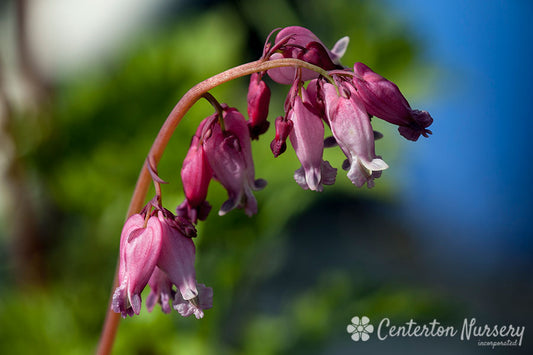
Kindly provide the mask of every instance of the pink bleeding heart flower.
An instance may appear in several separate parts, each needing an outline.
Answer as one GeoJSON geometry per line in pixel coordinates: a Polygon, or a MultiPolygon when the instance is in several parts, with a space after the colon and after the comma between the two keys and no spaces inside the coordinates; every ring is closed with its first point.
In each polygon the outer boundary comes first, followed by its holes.
{"type": "Polygon", "coordinates": [[[133,215],[126,221],[121,236],[119,274],[119,287],[115,290],[112,301],[112,310],[124,317],[140,313],[141,303],[141,293],[148,283],[151,291],[147,299],[147,307],[150,312],[156,303],[160,304],[163,312],[167,313],[171,312],[170,304],[174,305],[177,293],[182,301],[194,305],[194,314],[198,317],[203,315],[203,310],[212,307],[212,289],[202,286],[202,292],[198,291],[194,267],[195,247],[191,238],[196,236],[196,230],[189,220],[180,217],[176,217],[169,211],[157,205],[152,201],[141,213],[133,215]],[[146,221],[145,220],[151,207],[157,208],[146,221]],[[177,291],[173,289],[175,284],[177,291]]]}
{"type": "Polygon", "coordinates": [[[175,308],[175,299],[179,298],[182,302],[193,305],[197,318],[203,317],[203,310],[212,307],[212,290],[203,286],[204,289],[210,290],[211,295],[206,291],[200,294],[197,284],[194,266],[195,258],[195,247],[191,237],[195,236],[195,230],[191,223],[179,217],[175,217],[167,210],[162,209],[157,212],[157,216],[162,226],[162,246],[156,267],[148,283],[151,289],[147,302],[147,308],[151,312],[156,303],[160,304],[164,313],[171,313],[170,304],[175,308]],[[173,285],[177,287],[177,291],[173,290],[173,285]]]}
{"type": "Polygon", "coordinates": [[[375,116],[391,123],[399,126],[398,130],[402,136],[409,140],[416,141],[422,135],[426,137],[433,132],[426,128],[432,124],[433,119],[428,112],[412,109],[407,101],[400,91],[397,85],[372,71],[369,67],[362,63],[356,63],[354,66],[354,74],[353,82],[357,90],[358,95],[364,104],[367,111],[370,115],[375,116]]]}
{"type": "Polygon", "coordinates": [[[374,135],[370,120],[362,102],[357,95],[354,86],[339,81],[339,93],[334,85],[327,83],[323,85],[326,115],[334,137],[336,141],[348,159],[348,164],[344,167],[348,169],[348,177],[356,186],[361,187],[366,183],[369,188],[374,185],[373,179],[380,176],[382,170],[387,169],[388,165],[375,154],[374,135]]]}
{"type": "Polygon", "coordinates": [[[324,144],[324,125],[320,117],[310,104],[306,89],[302,88],[300,89],[301,96],[295,95],[293,100],[292,107],[288,114],[288,118],[293,122],[293,128],[290,134],[290,141],[302,166],[300,169],[296,170],[294,177],[296,181],[302,188],[317,191],[323,191],[323,184],[328,185],[334,185],[337,169],[332,168],[330,164],[322,159],[324,144]]]}
{"type": "Polygon", "coordinates": [[[121,313],[122,317],[131,316],[140,313],[141,303],[141,293],[148,282],[156,266],[161,248],[162,242],[163,228],[161,223],[158,218],[154,216],[150,217],[145,226],[145,217],[140,214],[135,214],[128,218],[121,233],[120,250],[119,279],[119,287],[115,290],[112,301],[112,308],[114,312],[121,313]]]}
{"type": "MultiPolygon", "coordinates": [[[[153,291],[160,293],[161,299],[165,299],[169,296],[168,287],[169,281],[176,286],[182,300],[198,307],[198,303],[202,305],[197,314],[203,316],[202,309],[212,308],[212,293],[210,298],[206,291],[202,296],[198,291],[194,266],[195,260],[195,247],[192,239],[183,234],[184,229],[180,224],[184,221],[170,218],[159,211],[158,216],[162,226],[162,246],[157,264],[158,268],[163,271],[166,276],[156,275],[153,291]]],[[[164,311],[166,306],[162,306],[164,311]]]]}
{"type": "Polygon", "coordinates": [[[257,202],[252,192],[254,190],[260,190],[266,186],[266,181],[261,179],[256,180],[250,140],[249,130],[243,115],[234,108],[225,108],[223,113],[224,131],[219,124],[212,124],[210,137],[204,140],[204,148],[215,179],[219,181],[228,192],[228,200],[224,202],[219,211],[219,215],[223,215],[235,208],[244,208],[246,214],[250,216],[257,213],[257,202]]]}

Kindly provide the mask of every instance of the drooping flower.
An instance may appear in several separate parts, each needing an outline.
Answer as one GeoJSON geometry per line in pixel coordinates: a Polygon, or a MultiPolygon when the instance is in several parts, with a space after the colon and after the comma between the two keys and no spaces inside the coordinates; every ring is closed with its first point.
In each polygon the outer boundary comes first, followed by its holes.
{"type": "MultiPolygon", "coordinates": [[[[199,318],[203,317],[203,310],[212,307],[212,289],[203,286],[204,291],[200,292],[197,286],[194,266],[195,254],[195,247],[190,235],[192,226],[179,217],[173,218],[172,214],[164,210],[157,213],[162,226],[162,246],[157,264],[149,281],[151,291],[147,300],[147,308],[151,311],[156,303],[160,304],[163,312],[167,313],[171,312],[170,303],[176,308],[175,300],[179,299],[183,303],[193,305],[195,310],[194,314],[199,318]],[[172,289],[174,284],[178,290],[172,289]]],[[[184,316],[188,316],[193,313],[178,312],[184,316]]]]}
{"type": "Polygon", "coordinates": [[[369,188],[374,185],[373,179],[379,177],[382,170],[387,169],[388,165],[379,157],[375,155],[374,134],[368,114],[352,85],[345,85],[339,81],[339,94],[334,85],[327,83],[323,85],[326,114],[328,121],[335,139],[347,158],[347,163],[345,167],[348,171],[348,177],[356,187],[361,187],[366,183],[369,188]]]}
{"type": "Polygon", "coordinates": [[[248,124],[251,139],[258,139],[258,136],[266,132],[269,126],[269,122],[267,120],[271,93],[266,83],[261,79],[262,75],[259,73],[253,73],[250,77],[250,82],[247,96],[248,112],[249,119],[248,124]]]}
{"type": "Polygon", "coordinates": [[[415,141],[422,135],[426,137],[433,132],[426,128],[432,124],[433,119],[428,112],[411,109],[410,105],[400,91],[397,85],[374,72],[367,66],[362,63],[355,63],[354,68],[354,74],[353,82],[357,90],[358,95],[364,104],[367,111],[370,115],[375,116],[391,123],[399,126],[398,130],[402,136],[409,140],[415,141]]]}
{"type": "Polygon", "coordinates": [[[300,88],[300,95],[296,94],[292,100],[292,107],[288,113],[288,118],[293,124],[293,128],[290,134],[290,140],[294,150],[302,166],[301,168],[295,171],[294,177],[296,181],[302,188],[317,191],[323,191],[323,184],[332,185],[335,181],[337,169],[332,168],[330,164],[322,159],[324,145],[323,141],[324,137],[324,125],[316,110],[310,104],[307,92],[305,88],[300,88]]]}
{"type": "Polygon", "coordinates": [[[176,217],[169,211],[158,207],[150,216],[145,224],[148,208],[144,209],[142,213],[131,216],[126,222],[122,231],[120,247],[119,285],[113,294],[112,309],[124,317],[140,313],[141,303],[141,293],[146,285],[150,285],[151,291],[147,300],[147,307],[151,311],[156,303],[160,304],[164,313],[170,312],[170,301],[174,302],[177,292],[184,302],[189,302],[195,306],[195,315],[204,315],[202,310],[212,307],[212,290],[204,290],[203,295],[198,292],[194,266],[195,248],[191,237],[195,236],[196,230],[191,223],[180,217],[176,217]],[[173,290],[174,284],[178,290],[173,290]]]}
{"type": "Polygon", "coordinates": [[[174,226],[172,222],[165,218],[160,211],[157,216],[161,222],[163,228],[162,239],[163,248],[161,249],[157,264],[160,269],[164,271],[170,281],[175,284],[180,292],[186,300],[193,298],[197,295],[194,265],[195,253],[195,247],[192,239],[186,237],[174,226]]]}
{"type": "MultiPolygon", "coordinates": [[[[318,66],[326,70],[341,68],[340,63],[340,58],[344,53],[349,41],[348,37],[344,37],[337,42],[331,51],[327,49],[318,37],[312,32],[306,28],[298,26],[292,26],[284,28],[278,32],[269,59],[296,58],[318,66]]],[[[282,84],[292,84],[296,77],[297,69],[289,67],[271,69],[267,71],[268,75],[275,81],[282,84]]],[[[301,80],[305,81],[319,77],[317,72],[304,68],[301,72],[301,80]]]]}
{"type": "Polygon", "coordinates": [[[112,309],[117,313],[121,313],[122,317],[131,316],[134,314],[139,314],[141,306],[141,293],[148,282],[151,276],[159,257],[162,243],[162,225],[158,218],[154,216],[150,217],[145,226],[145,217],[140,214],[133,214],[126,222],[121,233],[120,250],[119,282],[119,286],[114,293],[112,303],[112,309]]]}
{"type": "Polygon", "coordinates": [[[261,179],[255,179],[255,173],[248,127],[243,115],[235,109],[226,107],[223,114],[224,130],[216,123],[211,126],[211,136],[204,140],[204,147],[209,164],[213,172],[214,178],[220,182],[228,192],[228,200],[224,202],[219,211],[219,215],[223,215],[235,208],[244,208],[246,214],[250,216],[257,213],[257,202],[252,192],[254,190],[259,190],[266,186],[266,181],[261,179]]]}
{"type": "Polygon", "coordinates": [[[209,184],[212,177],[212,171],[210,167],[202,144],[205,125],[211,123],[215,117],[211,116],[203,120],[198,127],[196,132],[192,139],[191,145],[182,165],[181,176],[186,199],[178,206],[177,211],[178,215],[188,218],[195,224],[198,220],[204,220],[212,208],[206,200],[209,184]]]}

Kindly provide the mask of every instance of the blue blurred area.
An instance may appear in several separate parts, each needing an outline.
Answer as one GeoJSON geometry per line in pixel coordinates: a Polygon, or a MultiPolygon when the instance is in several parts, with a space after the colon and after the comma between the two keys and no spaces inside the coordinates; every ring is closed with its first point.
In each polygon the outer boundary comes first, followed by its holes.
{"type": "Polygon", "coordinates": [[[533,12],[533,1],[460,1],[389,0],[390,7],[408,22],[424,43],[424,59],[445,70],[432,85],[431,100],[424,98],[412,105],[427,110],[434,116],[433,136],[416,144],[416,159],[408,159],[405,168],[407,210],[420,221],[419,232],[429,239],[434,238],[440,250],[458,254],[465,252],[469,263],[497,266],[504,263],[530,264],[532,247],[530,227],[532,200],[529,133],[532,128],[529,106],[531,99],[533,30],[530,23],[533,12]]]}

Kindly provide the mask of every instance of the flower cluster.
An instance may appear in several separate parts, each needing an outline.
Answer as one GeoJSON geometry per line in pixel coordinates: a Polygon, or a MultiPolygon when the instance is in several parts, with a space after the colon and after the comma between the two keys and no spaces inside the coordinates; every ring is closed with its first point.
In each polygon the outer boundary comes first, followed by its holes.
{"type": "Polygon", "coordinates": [[[181,175],[186,198],[184,202],[177,208],[177,214],[196,223],[198,219],[205,220],[210,210],[210,206],[206,199],[208,189],[211,179],[217,180],[228,191],[228,200],[223,203],[219,211],[219,215],[223,215],[235,208],[244,208],[246,214],[250,216],[257,213],[257,202],[252,192],[254,190],[260,190],[266,186],[266,181],[262,179],[255,179],[254,163],[252,156],[250,131],[257,131],[255,126],[248,125],[246,119],[237,109],[217,104],[218,112],[202,121],[193,137],[191,145],[183,164],[181,175]]]}
{"type": "Polygon", "coordinates": [[[160,304],[163,312],[167,313],[171,312],[170,304],[184,317],[193,314],[198,318],[203,318],[203,309],[212,308],[212,289],[196,282],[194,265],[195,255],[195,248],[192,238],[196,236],[196,229],[188,220],[175,216],[170,212],[152,201],[145,207],[141,213],[135,214],[128,218],[122,230],[120,244],[119,286],[114,293],[112,303],[112,309],[124,317],[139,314],[141,306],[141,293],[147,284],[152,288],[147,300],[147,307],[151,311],[156,303],[160,304]],[[174,284],[178,290],[173,290],[174,284]]]}
{"type": "MultiPolygon", "coordinates": [[[[427,112],[412,109],[395,84],[372,71],[369,67],[362,63],[356,63],[352,70],[342,66],[339,61],[347,48],[348,38],[344,37],[329,51],[310,30],[295,26],[285,28],[278,32],[273,45],[267,42],[264,52],[265,59],[270,60],[278,58],[297,58],[319,67],[327,72],[327,78],[319,72],[306,69],[285,67],[268,70],[267,75],[277,83],[291,85],[285,104],[285,115],[276,119],[276,135],[270,146],[275,157],[285,151],[288,136],[302,167],[293,174],[296,182],[305,189],[321,191],[324,185],[332,185],[335,181],[336,169],[322,159],[324,146],[338,145],[347,158],[343,165],[343,169],[348,170],[348,177],[354,185],[373,187],[374,181],[388,166],[375,152],[375,138],[381,135],[377,132],[373,132],[370,119],[374,116],[399,126],[400,135],[415,142],[421,134],[426,137],[432,132],[426,128],[434,121],[427,112]],[[324,124],[328,125],[334,137],[324,139],[324,124]]],[[[248,95],[255,98],[264,90],[256,84],[250,89],[258,92],[248,95]]],[[[248,100],[249,105],[257,105],[254,101],[248,100]]]]}
{"type": "Polygon", "coordinates": [[[285,152],[289,140],[301,164],[294,174],[294,179],[304,189],[322,191],[324,185],[333,185],[338,171],[323,159],[324,147],[338,146],[347,157],[342,167],[354,185],[372,187],[375,181],[388,166],[375,151],[375,139],[381,136],[372,129],[371,118],[376,117],[399,126],[399,134],[415,142],[421,135],[427,137],[431,132],[428,128],[433,120],[427,112],[412,109],[395,84],[375,73],[366,64],[356,63],[352,69],[342,66],[340,62],[348,44],[348,37],[343,37],[330,51],[309,29],[293,26],[280,29],[272,43],[268,39],[258,65],[272,62],[267,70],[259,69],[251,75],[247,99],[248,120],[235,108],[220,103],[208,93],[203,96],[217,109],[214,114],[206,118],[199,124],[183,163],[181,171],[185,200],[176,208],[176,215],[162,207],[159,184],[163,182],[155,172],[155,166],[147,165],[156,186],[156,196],[141,212],[130,217],[126,222],[122,232],[120,247],[119,285],[113,296],[112,309],[124,317],[139,314],[141,306],[141,291],[149,284],[151,291],[146,302],[149,310],[158,302],[165,313],[170,312],[171,306],[184,316],[194,315],[198,318],[203,317],[203,310],[212,307],[212,289],[197,283],[194,269],[195,247],[192,238],[196,236],[195,224],[209,216],[211,206],[207,200],[209,184],[215,179],[227,190],[228,198],[220,208],[218,214],[223,215],[236,208],[242,208],[249,217],[257,212],[257,202],[252,192],[266,187],[266,180],[256,179],[252,154],[251,141],[257,139],[269,129],[268,113],[271,92],[264,79],[267,75],[275,82],[290,86],[284,107],[285,114],[275,119],[275,136],[270,146],[275,157],[285,152]],[[334,137],[325,138],[326,124],[334,137]],[[286,65],[286,58],[292,58],[292,66],[286,65]]]}

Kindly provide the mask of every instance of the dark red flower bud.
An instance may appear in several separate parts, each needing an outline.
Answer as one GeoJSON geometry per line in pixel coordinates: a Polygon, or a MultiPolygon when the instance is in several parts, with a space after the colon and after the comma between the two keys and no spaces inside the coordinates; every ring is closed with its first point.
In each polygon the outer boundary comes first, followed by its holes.
{"type": "Polygon", "coordinates": [[[275,157],[276,157],[283,153],[286,149],[286,140],[290,133],[293,127],[292,121],[286,119],[280,116],[276,119],[275,124],[276,132],[275,139],[271,142],[270,146],[272,151],[275,157]]]}
{"type": "Polygon", "coordinates": [[[261,79],[261,75],[258,73],[251,74],[249,88],[247,96],[248,108],[248,117],[249,115],[248,125],[251,139],[258,139],[258,136],[266,132],[269,126],[269,122],[267,121],[269,105],[271,94],[270,90],[266,83],[261,79]]]}

